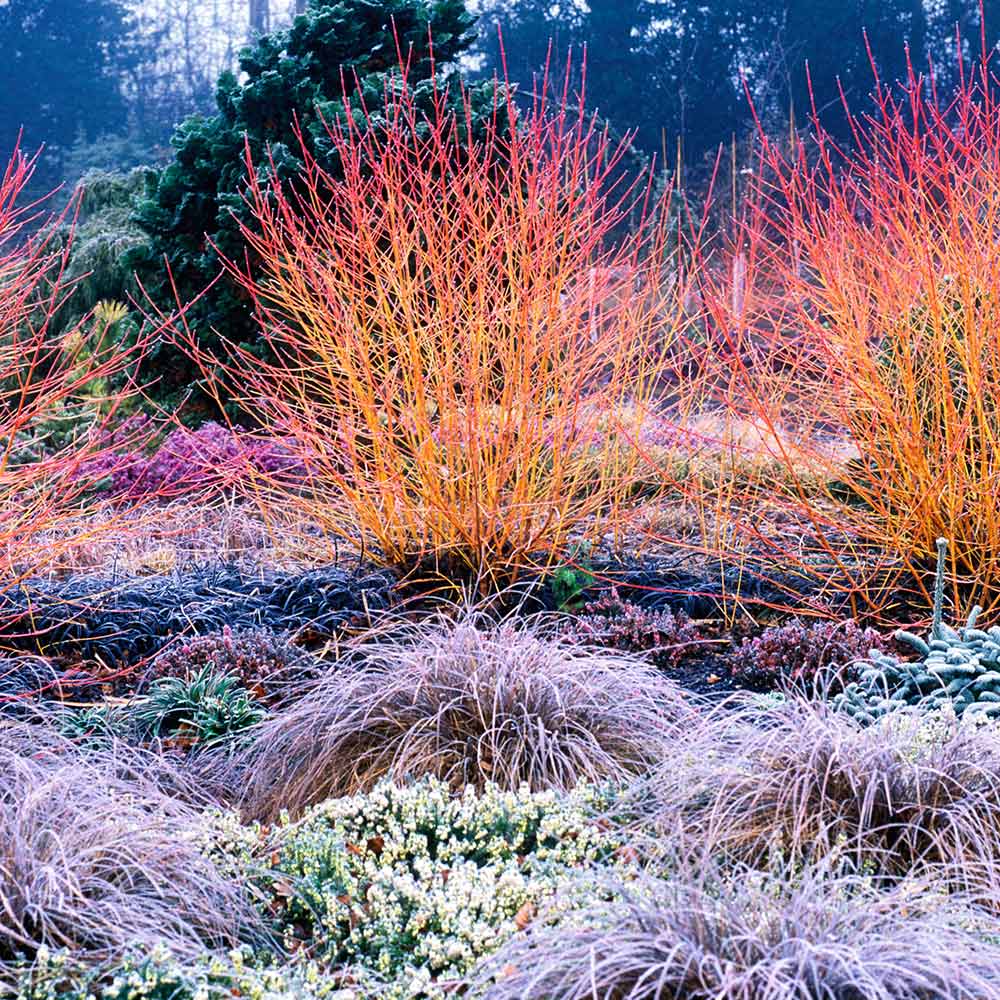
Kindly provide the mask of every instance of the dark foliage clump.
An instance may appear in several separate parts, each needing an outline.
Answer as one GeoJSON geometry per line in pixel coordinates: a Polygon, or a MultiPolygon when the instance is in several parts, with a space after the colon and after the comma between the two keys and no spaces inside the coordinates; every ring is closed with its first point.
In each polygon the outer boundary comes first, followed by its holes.
{"type": "Polygon", "coordinates": [[[654,664],[662,668],[674,667],[701,638],[698,629],[684,611],[674,612],[667,608],[652,610],[620,597],[616,590],[584,605],[582,614],[573,618],[565,627],[565,634],[578,642],[629,652],[647,653],[654,664]]]}
{"type": "Polygon", "coordinates": [[[729,668],[734,678],[753,690],[769,690],[795,685],[811,689],[817,685],[826,689],[839,688],[856,678],[855,663],[874,649],[885,649],[886,639],[876,630],[860,626],[852,620],[839,622],[794,620],[781,625],[767,628],[757,637],[745,639],[729,658],[729,668]]]}
{"type": "Polygon", "coordinates": [[[27,655],[0,658],[0,715],[9,716],[30,712],[31,706],[38,698],[58,689],[60,671],[51,661],[43,657],[27,655]]]}
{"type": "Polygon", "coordinates": [[[23,128],[22,146],[32,151],[45,144],[34,181],[35,193],[40,196],[58,186],[70,150],[79,139],[95,141],[110,131],[125,130],[128,110],[122,87],[122,76],[137,71],[144,55],[142,43],[131,37],[127,5],[118,0],[10,0],[0,5],[0,40],[5,56],[0,67],[0,157],[6,158],[23,128]]]}
{"type": "Polygon", "coordinates": [[[235,567],[215,567],[182,574],[121,582],[93,577],[74,578],[61,583],[27,582],[0,595],[0,641],[11,647],[120,666],[131,665],[159,651],[173,637],[184,634],[218,632],[227,626],[235,630],[268,628],[276,632],[298,633],[305,638],[326,638],[367,619],[368,613],[390,607],[394,580],[389,573],[354,574],[332,566],[303,572],[248,572],[235,567]]]}
{"type": "Polygon", "coordinates": [[[604,581],[613,584],[619,597],[650,609],[668,607],[675,612],[683,611],[694,620],[718,618],[723,610],[737,600],[751,607],[802,607],[847,615],[849,608],[837,596],[824,593],[814,580],[800,574],[787,573],[758,557],[748,557],[749,562],[741,568],[692,567],[689,560],[679,560],[673,556],[660,557],[648,556],[640,559],[596,559],[565,567],[542,578],[545,586],[534,595],[540,610],[556,611],[579,606],[580,602],[597,600],[601,596],[596,586],[604,581]]]}

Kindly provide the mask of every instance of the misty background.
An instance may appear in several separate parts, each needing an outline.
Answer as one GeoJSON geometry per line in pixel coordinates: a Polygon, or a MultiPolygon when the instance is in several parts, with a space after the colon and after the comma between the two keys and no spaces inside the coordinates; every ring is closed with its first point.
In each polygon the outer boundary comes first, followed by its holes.
{"type": "MultiPolygon", "coordinates": [[[[637,152],[682,164],[689,178],[703,177],[718,148],[748,135],[754,123],[743,86],[751,91],[758,113],[772,129],[807,126],[810,100],[805,66],[808,62],[813,92],[830,128],[847,139],[849,132],[840,110],[840,87],[859,112],[873,83],[865,37],[884,80],[905,74],[905,45],[916,67],[953,67],[956,25],[967,48],[979,48],[980,6],[970,0],[710,0],[470,0],[469,8],[479,16],[478,40],[463,66],[468,77],[503,75],[504,50],[507,75],[523,90],[530,90],[551,46],[560,65],[568,50],[587,51],[586,102],[619,134],[634,130],[637,152]]],[[[9,152],[20,134],[23,149],[33,151],[44,144],[35,187],[71,184],[89,169],[122,169],[169,159],[171,133],[187,115],[213,113],[217,81],[225,70],[238,71],[239,51],[254,37],[281,29],[307,6],[303,0],[0,0],[0,144],[9,152]]],[[[996,41],[995,2],[986,3],[987,44],[996,41]]]]}

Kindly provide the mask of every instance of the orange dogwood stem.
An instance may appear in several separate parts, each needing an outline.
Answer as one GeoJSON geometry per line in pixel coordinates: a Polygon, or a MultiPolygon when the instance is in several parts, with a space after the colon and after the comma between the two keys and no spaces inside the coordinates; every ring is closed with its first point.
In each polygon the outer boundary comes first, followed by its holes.
{"type": "MultiPolygon", "coordinates": [[[[466,95],[458,115],[443,88],[435,89],[425,112],[404,73],[388,85],[377,117],[359,103],[326,124],[326,137],[343,172],[335,178],[305,149],[303,174],[292,184],[273,184],[267,163],[251,165],[248,197],[255,219],[243,234],[259,269],[230,260],[225,267],[251,296],[275,362],[267,363],[233,346],[224,379],[230,392],[293,442],[306,472],[306,487],[290,492],[279,484],[260,482],[258,497],[295,506],[330,534],[357,538],[388,564],[509,580],[525,567],[547,563],[578,541],[621,531],[642,460],[618,425],[625,410],[651,404],[658,358],[685,327],[682,279],[662,280],[677,256],[676,230],[670,226],[669,193],[654,197],[651,174],[625,178],[625,143],[615,142],[583,111],[571,111],[568,84],[558,108],[539,98],[523,113],[501,89],[488,120],[477,128],[466,95]]],[[[188,345],[211,375],[211,363],[189,336],[188,345]]]]}
{"type": "Polygon", "coordinates": [[[1000,606],[1000,105],[985,54],[977,72],[963,72],[957,92],[945,98],[933,77],[913,70],[901,85],[876,84],[873,112],[856,121],[853,147],[841,151],[817,122],[815,142],[784,147],[764,139],[744,212],[735,227],[726,253],[702,272],[704,297],[717,350],[714,389],[718,406],[732,418],[753,421],[769,430],[773,463],[782,473],[732,495],[725,521],[742,541],[742,549],[800,579],[810,578],[826,596],[848,597],[856,610],[893,615],[893,591],[899,586],[916,587],[916,602],[929,608],[928,580],[938,536],[950,539],[949,571],[956,613],[980,602],[994,618],[1000,606]],[[758,529],[776,519],[788,526],[783,532],[758,529]],[[740,294],[733,294],[734,274],[740,274],[740,294]]]}

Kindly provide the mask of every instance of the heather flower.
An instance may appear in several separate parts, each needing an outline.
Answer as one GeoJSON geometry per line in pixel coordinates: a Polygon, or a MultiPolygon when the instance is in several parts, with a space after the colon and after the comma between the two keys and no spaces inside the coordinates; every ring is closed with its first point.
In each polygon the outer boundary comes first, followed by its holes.
{"type": "Polygon", "coordinates": [[[300,481],[303,476],[302,464],[293,456],[293,440],[255,436],[240,427],[227,428],[211,420],[195,430],[184,427],[175,427],[152,454],[139,453],[123,454],[116,446],[127,447],[141,428],[148,426],[149,417],[137,413],[108,436],[101,456],[86,467],[86,476],[95,479],[106,479],[105,488],[114,496],[123,498],[150,495],[169,497],[189,490],[224,485],[258,474],[288,482],[300,481]]]}
{"type": "Polygon", "coordinates": [[[370,970],[387,982],[390,998],[442,996],[498,945],[528,926],[542,903],[551,901],[570,876],[598,863],[628,865],[626,857],[615,859],[622,840],[597,818],[610,802],[609,795],[583,785],[568,794],[503,790],[489,783],[479,792],[469,786],[460,797],[438,779],[427,778],[404,788],[384,781],[367,794],[330,800],[311,809],[296,823],[283,822],[265,844],[272,868],[260,878],[288,948],[307,943],[309,953],[332,964],[370,970]]]}

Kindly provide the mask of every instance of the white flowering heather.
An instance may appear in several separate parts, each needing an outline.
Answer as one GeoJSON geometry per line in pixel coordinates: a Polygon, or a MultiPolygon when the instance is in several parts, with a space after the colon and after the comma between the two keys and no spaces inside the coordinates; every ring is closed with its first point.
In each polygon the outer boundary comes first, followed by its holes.
{"type": "Polygon", "coordinates": [[[391,983],[391,992],[398,996],[432,996],[461,980],[478,961],[531,922],[538,905],[549,900],[576,869],[612,858],[621,842],[596,819],[601,802],[594,791],[583,787],[569,794],[504,791],[493,784],[455,798],[445,783],[431,777],[405,788],[382,782],[369,794],[333,800],[316,807],[295,824],[285,824],[276,831],[270,885],[288,947],[307,948],[333,965],[360,967],[391,983]]]}
{"type": "Polygon", "coordinates": [[[244,824],[236,812],[219,808],[209,808],[203,812],[201,825],[194,834],[195,842],[202,853],[210,859],[218,871],[227,879],[238,882],[246,879],[248,871],[260,867],[267,852],[265,835],[259,823],[244,824]]]}
{"type": "Polygon", "coordinates": [[[181,963],[164,947],[154,947],[147,955],[128,957],[117,966],[96,969],[78,965],[66,952],[40,952],[31,968],[26,969],[13,1000],[232,1000],[235,996],[245,1000],[368,1000],[365,994],[345,986],[342,981],[324,974],[315,962],[296,962],[275,968],[261,968],[253,965],[247,952],[236,950],[226,955],[207,956],[199,962],[181,963]]]}
{"type": "Polygon", "coordinates": [[[1000,722],[981,713],[971,712],[958,715],[952,703],[947,702],[934,709],[916,709],[905,708],[891,712],[876,721],[874,726],[898,739],[898,754],[910,761],[925,760],[958,736],[972,734],[980,730],[986,730],[985,736],[1000,735],[1000,722]]]}

